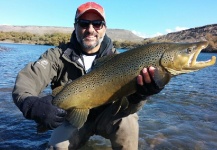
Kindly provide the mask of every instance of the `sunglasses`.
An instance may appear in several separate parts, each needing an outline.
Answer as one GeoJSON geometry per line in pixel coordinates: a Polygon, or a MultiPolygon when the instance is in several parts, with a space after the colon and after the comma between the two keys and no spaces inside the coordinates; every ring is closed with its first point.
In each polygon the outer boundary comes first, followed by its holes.
{"type": "Polygon", "coordinates": [[[86,20],[80,19],[76,21],[77,24],[78,22],[78,24],[81,28],[85,29],[89,28],[89,25],[92,24],[92,25],[95,30],[99,30],[102,29],[103,25],[105,25],[105,22],[100,20],[96,20],[90,21],[92,20],[86,20]]]}

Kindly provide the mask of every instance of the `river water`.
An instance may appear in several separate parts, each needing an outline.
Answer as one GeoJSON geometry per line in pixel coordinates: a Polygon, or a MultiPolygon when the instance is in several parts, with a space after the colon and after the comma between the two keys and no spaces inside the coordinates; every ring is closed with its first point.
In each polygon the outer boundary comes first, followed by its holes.
{"type": "MultiPolygon", "coordinates": [[[[160,93],[149,98],[147,103],[138,114],[139,114],[140,133],[139,138],[139,150],[213,150],[217,148],[217,79],[217,63],[214,66],[206,68],[200,71],[174,77],[170,82],[160,93]]],[[[51,133],[50,131],[42,134],[37,134],[35,123],[32,121],[26,120],[18,109],[14,104],[11,95],[11,93],[17,74],[28,62],[36,60],[42,53],[52,46],[33,45],[0,43],[0,127],[0,150],[29,150],[34,149],[41,150],[45,148],[51,133]]],[[[109,141],[104,139],[99,136],[93,136],[89,141],[82,149],[91,150],[101,150],[99,149],[111,150],[109,141]]],[[[213,55],[217,56],[217,53],[203,53],[199,55],[199,60],[209,60],[213,55]]],[[[44,93],[49,93],[50,89],[46,89],[44,93]]]]}

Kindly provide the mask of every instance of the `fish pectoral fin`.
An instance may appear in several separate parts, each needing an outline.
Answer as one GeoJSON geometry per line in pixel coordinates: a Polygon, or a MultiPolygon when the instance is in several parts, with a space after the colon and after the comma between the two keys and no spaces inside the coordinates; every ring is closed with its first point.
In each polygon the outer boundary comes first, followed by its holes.
{"type": "Polygon", "coordinates": [[[169,83],[167,82],[169,82],[171,78],[171,74],[169,73],[165,70],[159,67],[158,66],[155,70],[153,79],[158,87],[162,88],[163,87],[167,84],[169,83]]]}
{"type": "Polygon", "coordinates": [[[121,110],[119,111],[122,111],[128,108],[129,104],[129,102],[127,98],[128,97],[123,97],[121,100],[121,110]]]}
{"type": "Polygon", "coordinates": [[[127,108],[128,108],[129,103],[126,97],[123,97],[121,98],[117,101],[112,104],[113,105],[112,108],[112,115],[114,116],[119,112],[125,110],[127,108]]]}
{"type": "Polygon", "coordinates": [[[112,115],[116,115],[119,111],[121,108],[121,100],[119,100],[117,101],[112,103],[111,107],[112,111],[111,109],[112,115]]]}
{"type": "Polygon", "coordinates": [[[79,108],[73,108],[67,111],[67,120],[75,127],[79,129],[80,128],[83,126],[87,119],[87,117],[89,113],[89,109],[79,108]]]}

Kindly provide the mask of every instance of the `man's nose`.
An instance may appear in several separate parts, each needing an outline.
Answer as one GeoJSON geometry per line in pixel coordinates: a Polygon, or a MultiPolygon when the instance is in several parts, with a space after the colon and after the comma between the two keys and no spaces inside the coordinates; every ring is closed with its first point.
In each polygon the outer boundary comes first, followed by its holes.
{"type": "Polygon", "coordinates": [[[94,30],[95,32],[95,30],[92,24],[89,24],[88,28],[87,29],[91,34],[94,30]]]}

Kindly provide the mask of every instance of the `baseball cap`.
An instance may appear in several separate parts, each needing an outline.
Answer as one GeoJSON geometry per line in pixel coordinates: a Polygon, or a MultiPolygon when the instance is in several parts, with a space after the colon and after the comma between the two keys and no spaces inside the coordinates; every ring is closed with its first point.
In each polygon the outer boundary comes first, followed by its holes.
{"type": "Polygon", "coordinates": [[[86,12],[91,10],[97,12],[103,19],[105,22],[105,12],[102,6],[94,2],[89,2],[85,3],[81,5],[78,7],[76,12],[75,19],[76,20],[82,15],[86,12]]]}

